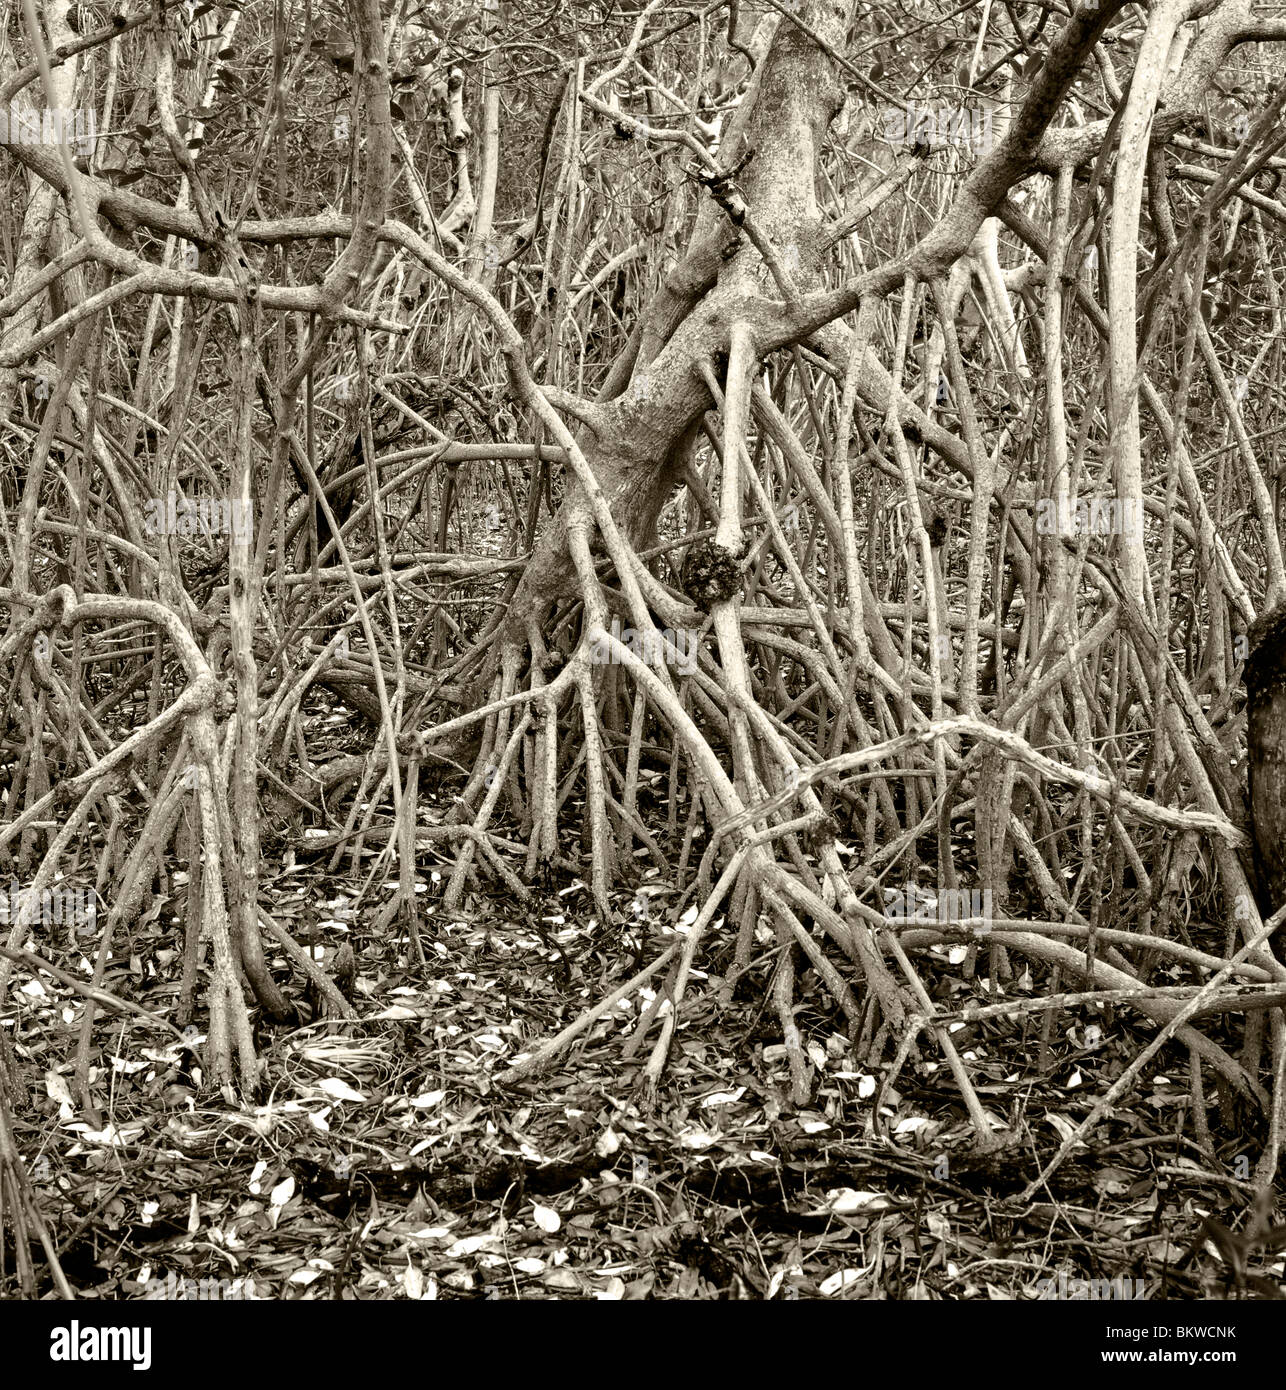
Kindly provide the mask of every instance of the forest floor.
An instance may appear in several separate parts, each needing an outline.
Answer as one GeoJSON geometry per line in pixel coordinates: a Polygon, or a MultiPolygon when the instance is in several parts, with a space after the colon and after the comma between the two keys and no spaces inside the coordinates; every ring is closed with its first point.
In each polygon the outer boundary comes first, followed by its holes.
{"type": "MultiPolygon", "coordinates": [[[[810,1103],[794,1106],[778,1018],[765,1002],[775,952],[768,932],[755,968],[724,1002],[725,943],[697,961],[656,1106],[644,1106],[638,1084],[657,1031],[628,1047],[654,991],[644,988],[598,1022],[545,1075],[502,1089],[494,1076],[636,972],[682,932],[673,890],[654,877],[620,890],[617,921],[598,924],[587,886],[574,881],[528,905],[473,894],[455,914],[440,904],[448,866],[421,859],[423,966],[411,961],[406,935],[363,933],[374,907],[347,911],[360,877],[328,873],[327,858],[290,834],[265,839],[261,891],[276,920],[326,963],[348,939],[359,967],[351,994],[360,1019],[261,1029],[257,1041],[268,1072],[259,1104],[236,1109],[200,1086],[199,1034],[182,1044],[138,1018],[99,1015],[91,1066],[105,1121],[94,1129],[73,1101],[71,1069],[84,1001],[54,982],[28,983],[15,1047],[21,1076],[40,1103],[15,1115],[16,1135],[69,1281],[87,1298],[433,1299],[482,1298],[964,1299],[1286,1297],[1283,1252],[1244,1239],[1254,1156],[1239,1160],[1241,1136],[1261,1123],[1221,1096],[1213,1152],[1192,1139],[1187,1054],[1165,1049],[1143,1082],[1029,1202],[1014,1200],[1152,1035],[1132,1014],[1062,1014],[1042,1044],[1040,1014],[957,1025],[953,1036],[1001,1145],[982,1154],[949,1069],[930,1048],[909,1061],[875,1113],[881,1077],[859,1064],[836,1004],[812,970],[800,974],[796,1013],[813,1071],[810,1103]]],[[[185,874],[176,869],[112,958],[103,987],[171,1019],[179,996],[185,874]]],[[[962,947],[921,958],[926,985],[945,1008],[996,1001],[987,980],[961,969],[962,947]]],[[[269,946],[270,962],[307,1018],[306,987],[269,946]]],[[[1002,998],[1037,997],[1047,983],[1025,972],[1004,984],[1002,998]]],[[[78,947],[44,942],[51,963],[85,974],[78,947]]],[[[439,821],[451,803],[448,786],[420,814],[439,821]]]]}

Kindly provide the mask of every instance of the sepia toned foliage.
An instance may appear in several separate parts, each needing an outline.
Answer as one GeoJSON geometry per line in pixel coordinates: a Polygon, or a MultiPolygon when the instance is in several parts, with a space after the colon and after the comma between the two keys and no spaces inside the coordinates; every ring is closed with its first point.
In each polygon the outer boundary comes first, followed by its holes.
{"type": "MultiPolygon", "coordinates": [[[[4,813],[0,849],[29,902],[73,879],[98,892],[97,969],[151,901],[158,865],[189,863],[181,1026],[201,1015],[209,1080],[252,1095],[261,1079],[251,1015],[293,1017],[263,944],[287,951],[333,1017],[353,1006],[271,915],[259,870],[307,825],[361,884],[361,907],[423,960],[417,852],[439,856],[445,910],[500,892],[534,916],[540,889],[582,879],[600,926],[639,941],[641,973],[496,1072],[508,1084],[548,1067],[628,990],[668,972],[642,1085],[654,1097],[698,962],[718,959],[723,1004],[760,963],[799,1105],[814,1070],[793,1003],[805,970],[822,979],[859,1054],[889,1085],[921,1050],[948,1067],[982,1148],[1002,1143],[928,985],[953,946],[996,987],[1020,971],[1138,1011],[1155,1033],[1051,1160],[1056,1167],[1167,1045],[1242,1101],[1259,1138],[1257,1181],[1272,1181],[1282,1140],[1282,965],[1270,942],[1284,909],[1276,773],[1259,772],[1262,806],[1246,801],[1246,760],[1281,761],[1276,626],[1250,627],[1286,601],[1281,529],[1284,19],[1245,0],[970,7],[764,0],[728,4],[214,5],[139,10],[48,0],[36,30],[11,6],[0,56],[5,280],[0,297],[4,813]],[[319,757],[305,712],[320,693],[352,710],[353,751],[319,757]],[[620,906],[649,872],[668,889],[665,943],[643,893],[620,906]],[[452,778],[446,816],[423,816],[425,791],[452,778]],[[1262,679],[1242,686],[1254,640],[1262,679]]],[[[7,947],[39,949],[19,919],[7,947]]]]}

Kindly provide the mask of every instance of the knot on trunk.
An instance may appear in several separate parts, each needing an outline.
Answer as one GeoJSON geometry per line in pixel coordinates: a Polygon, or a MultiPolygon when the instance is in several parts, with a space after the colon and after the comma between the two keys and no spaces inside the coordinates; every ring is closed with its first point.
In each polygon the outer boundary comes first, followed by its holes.
{"type": "Polygon", "coordinates": [[[716,603],[726,600],[738,593],[741,587],[741,556],[716,542],[707,540],[693,543],[681,570],[681,582],[684,591],[698,609],[708,614],[716,603]]]}

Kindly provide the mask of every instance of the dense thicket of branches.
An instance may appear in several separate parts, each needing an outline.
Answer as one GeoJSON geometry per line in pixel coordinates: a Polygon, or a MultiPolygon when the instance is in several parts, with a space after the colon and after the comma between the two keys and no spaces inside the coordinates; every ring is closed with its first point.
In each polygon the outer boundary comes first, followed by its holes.
{"type": "MultiPolygon", "coordinates": [[[[586,877],[603,921],[639,864],[658,868],[687,932],[662,958],[671,1001],[645,1074],[656,1085],[697,954],[725,950],[730,981],[775,939],[771,995],[802,1101],[810,1067],[792,1008],[797,970],[817,970],[887,1085],[915,1047],[939,1049],[985,1142],[991,1126],[921,978],[930,947],[961,941],[993,981],[1023,958],[1060,985],[1128,1000],[1193,1059],[1258,1108],[1262,1181],[1276,1172],[1286,1051],[1275,994],[1286,974],[1267,942],[1275,888],[1257,896],[1240,769],[1249,624],[1286,598],[1281,541],[1283,20],[1245,0],[897,6],[805,0],[730,3],[218,6],[122,11],[49,0],[40,34],[9,10],[0,109],[94,113],[93,141],[15,140],[6,149],[0,407],[3,431],[5,852],[28,893],[91,880],[107,902],[98,955],[144,907],[158,861],[190,858],[188,1011],[194,1007],[201,941],[212,942],[208,1066],[215,1081],[254,1088],[256,1065],[241,976],[270,1015],[287,1007],[264,962],[258,879],[264,818],[323,826],[337,866],[368,841],[381,847],[363,889],[399,882],[377,925],[401,924],[419,950],[415,847],[450,851],[449,907],[474,884],[528,899],[533,885],[568,872],[586,877]],[[368,718],[363,755],[317,763],[300,707],[321,684],[368,718]],[[421,782],[461,771],[447,823],[419,824],[421,782]],[[1238,1055],[1201,1026],[1213,1014],[1246,1018],[1238,1055]]],[[[593,1015],[512,1066],[511,1078],[544,1066],[593,1015]]]]}

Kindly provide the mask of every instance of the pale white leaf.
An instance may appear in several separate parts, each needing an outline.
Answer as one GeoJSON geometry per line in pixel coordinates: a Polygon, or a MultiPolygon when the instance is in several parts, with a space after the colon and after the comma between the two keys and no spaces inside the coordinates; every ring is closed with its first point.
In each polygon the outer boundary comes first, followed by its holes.
{"type": "Polygon", "coordinates": [[[834,1274],[825,1279],[819,1286],[820,1292],[827,1297],[833,1296],[846,1288],[859,1282],[862,1277],[862,1272],[854,1269],[845,1269],[834,1274]]]}
{"type": "Polygon", "coordinates": [[[339,1077],[329,1077],[322,1080],[318,1083],[318,1088],[334,1100],[358,1103],[365,1103],[366,1097],[361,1093],[355,1090],[339,1077]]]}
{"type": "Polygon", "coordinates": [[[533,1218],[537,1226],[548,1234],[553,1234],[561,1228],[562,1221],[558,1212],[537,1202],[533,1202],[533,1218]]]}

